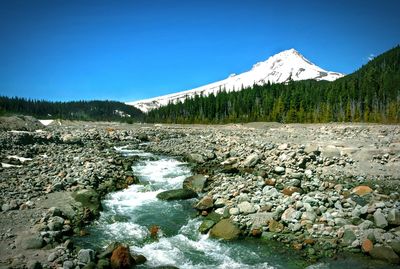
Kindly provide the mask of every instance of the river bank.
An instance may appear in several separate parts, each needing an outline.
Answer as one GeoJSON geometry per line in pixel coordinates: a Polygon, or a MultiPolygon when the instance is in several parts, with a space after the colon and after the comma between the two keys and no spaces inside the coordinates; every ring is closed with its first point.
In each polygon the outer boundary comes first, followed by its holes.
{"type": "Polygon", "coordinates": [[[357,252],[364,251],[387,262],[398,263],[399,223],[399,207],[398,184],[400,132],[398,126],[331,124],[325,125],[295,125],[261,124],[210,126],[115,125],[107,123],[73,123],[60,126],[49,126],[42,132],[29,133],[1,132],[2,183],[1,244],[1,263],[18,269],[35,260],[48,267],[56,261],[77,260],[76,253],[69,248],[68,238],[73,232],[85,234],[83,227],[97,216],[101,199],[108,192],[123,188],[137,181],[129,168],[135,160],[121,157],[112,147],[126,145],[148,151],[183,157],[196,164],[195,170],[206,175],[208,180],[200,199],[203,203],[197,206],[201,215],[221,214],[240,229],[240,236],[259,236],[285,242],[292,248],[302,251],[311,260],[326,256],[333,256],[341,249],[357,252]],[[82,197],[88,197],[96,203],[77,206],[82,197]],[[39,249],[26,249],[26,243],[36,245],[39,249]],[[60,244],[57,254],[50,258],[50,254],[55,253],[54,247],[60,244]],[[90,208],[80,212],[76,208],[90,208]],[[61,212],[51,207],[62,208],[61,212]]]}

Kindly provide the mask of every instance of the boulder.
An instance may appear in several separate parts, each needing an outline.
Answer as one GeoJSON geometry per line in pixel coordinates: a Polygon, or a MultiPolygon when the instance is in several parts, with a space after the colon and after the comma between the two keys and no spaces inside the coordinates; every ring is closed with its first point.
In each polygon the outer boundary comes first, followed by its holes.
{"type": "Polygon", "coordinates": [[[250,214],[255,212],[256,210],[253,204],[247,201],[245,201],[240,203],[236,206],[239,208],[240,213],[246,214],[250,214]]]}
{"type": "Polygon", "coordinates": [[[353,189],[351,192],[358,195],[359,196],[363,196],[368,194],[372,192],[373,191],[369,186],[365,186],[361,185],[362,186],[358,186],[354,188],[353,189]]]}
{"type": "Polygon", "coordinates": [[[203,163],[205,162],[205,158],[200,154],[194,153],[190,154],[188,156],[189,161],[191,161],[197,163],[203,163]]]}
{"type": "Polygon", "coordinates": [[[395,252],[396,254],[400,255],[400,241],[395,240],[395,241],[390,242],[389,245],[395,252]]]}
{"type": "Polygon", "coordinates": [[[128,269],[135,265],[135,261],[130,253],[129,248],[128,246],[120,245],[112,252],[111,261],[110,259],[112,269],[128,269]]]}
{"type": "Polygon", "coordinates": [[[201,223],[201,224],[199,228],[199,232],[203,234],[206,234],[215,224],[215,222],[213,220],[207,219],[205,220],[201,223]]]}
{"type": "Polygon", "coordinates": [[[246,167],[252,167],[254,166],[259,162],[260,158],[259,154],[255,153],[254,153],[252,154],[251,154],[244,160],[243,165],[246,167]]]}
{"type": "Polygon", "coordinates": [[[352,230],[350,229],[346,229],[344,232],[342,240],[343,245],[348,246],[349,246],[356,240],[356,236],[352,230]]]}
{"type": "Polygon", "coordinates": [[[284,228],[283,224],[275,220],[270,220],[272,221],[269,221],[268,227],[270,232],[278,233],[283,231],[284,228]]]}
{"type": "Polygon", "coordinates": [[[217,223],[210,231],[210,236],[223,239],[226,240],[233,240],[238,238],[240,234],[240,230],[231,220],[227,219],[223,219],[217,223]]]}
{"type": "Polygon", "coordinates": [[[375,226],[379,228],[384,228],[388,226],[388,223],[384,215],[379,208],[378,210],[376,210],[374,214],[373,214],[375,226]]]}
{"type": "Polygon", "coordinates": [[[21,235],[19,239],[18,240],[22,248],[26,250],[29,249],[39,249],[43,247],[45,242],[44,242],[43,238],[39,235],[34,234],[31,234],[27,235],[21,235]]]}
{"type": "Polygon", "coordinates": [[[361,248],[363,252],[369,253],[373,248],[373,244],[371,240],[367,239],[365,239],[362,243],[361,248]]]}
{"type": "Polygon", "coordinates": [[[210,196],[204,196],[195,206],[196,209],[199,210],[207,210],[213,208],[213,198],[210,196]]]}
{"type": "Polygon", "coordinates": [[[268,212],[261,212],[259,213],[249,214],[248,216],[250,219],[252,223],[251,229],[259,229],[267,225],[269,221],[273,219],[274,215],[274,213],[268,212]]]}
{"type": "Polygon", "coordinates": [[[173,200],[182,200],[194,198],[198,196],[197,193],[191,190],[187,189],[173,189],[175,190],[170,190],[158,193],[156,197],[161,200],[168,200],[166,201],[173,200]]]}
{"type": "Polygon", "coordinates": [[[294,208],[290,207],[283,212],[283,213],[281,217],[281,220],[287,223],[296,222],[297,222],[297,220],[300,216],[301,215],[300,211],[296,211],[294,208]]]}
{"type": "Polygon", "coordinates": [[[203,192],[207,181],[207,177],[203,176],[205,175],[194,175],[187,178],[183,181],[183,187],[184,189],[188,189],[198,193],[203,192]]]}
{"type": "Polygon", "coordinates": [[[95,259],[95,251],[91,249],[80,249],[77,256],[79,266],[80,265],[86,265],[94,261],[95,259]]]}
{"type": "Polygon", "coordinates": [[[398,255],[392,250],[392,248],[384,246],[376,246],[369,252],[371,256],[375,259],[383,260],[390,263],[396,264],[400,263],[400,259],[398,255]]]}
{"type": "Polygon", "coordinates": [[[399,210],[395,208],[396,209],[391,209],[388,214],[387,219],[387,220],[390,225],[399,226],[400,224],[400,212],[399,210]]]}
{"type": "Polygon", "coordinates": [[[72,196],[77,202],[81,203],[83,208],[88,208],[93,211],[97,211],[101,209],[101,203],[99,197],[99,196],[96,191],[95,191],[91,188],[86,188],[88,189],[83,189],[76,191],[72,194],[72,196]]]}

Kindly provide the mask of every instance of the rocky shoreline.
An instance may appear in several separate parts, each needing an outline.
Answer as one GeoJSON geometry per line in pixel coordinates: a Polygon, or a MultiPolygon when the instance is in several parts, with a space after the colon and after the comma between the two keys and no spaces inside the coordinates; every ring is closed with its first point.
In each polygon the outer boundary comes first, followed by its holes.
{"type": "Polygon", "coordinates": [[[90,250],[79,250],[72,247],[70,236],[74,234],[85,234],[84,226],[97,217],[101,206],[100,200],[106,194],[137,182],[130,168],[135,159],[123,158],[114,150],[114,146],[125,145],[151,152],[183,157],[194,164],[194,169],[204,184],[194,190],[200,194],[199,201],[195,206],[204,219],[201,229],[213,236],[231,239],[241,236],[251,236],[283,242],[303,253],[311,262],[323,257],[334,257],[338,251],[363,252],[367,255],[394,264],[399,264],[400,238],[400,204],[399,200],[400,160],[400,126],[336,124],[306,125],[255,124],[222,126],[134,125],[77,122],[47,127],[41,132],[18,132],[4,131],[0,133],[1,161],[1,217],[0,224],[1,246],[0,265],[5,268],[74,268],[87,266],[96,259],[90,250]]]}

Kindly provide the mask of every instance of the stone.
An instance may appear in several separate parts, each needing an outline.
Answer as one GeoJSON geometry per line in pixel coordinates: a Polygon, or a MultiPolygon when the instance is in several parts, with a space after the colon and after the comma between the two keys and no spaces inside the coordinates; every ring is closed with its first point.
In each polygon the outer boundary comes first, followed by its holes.
{"type": "Polygon", "coordinates": [[[256,210],[253,204],[249,202],[245,201],[243,202],[238,204],[237,207],[239,208],[239,212],[245,214],[250,214],[255,212],[256,210]]]}
{"type": "Polygon", "coordinates": [[[363,196],[368,194],[372,192],[373,191],[369,186],[365,186],[361,185],[362,186],[358,186],[354,188],[353,189],[351,192],[358,195],[359,196],[363,196]]]}
{"type": "Polygon", "coordinates": [[[400,241],[396,241],[398,240],[394,241],[393,241],[389,243],[389,245],[396,253],[397,254],[399,255],[400,253],[400,241]]]}
{"type": "Polygon", "coordinates": [[[73,269],[75,267],[73,261],[72,261],[66,260],[68,261],[64,261],[63,265],[63,269],[73,269]]]}
{"type": "Polygon", "coordinates": [[[91,249],[80,249],[77,256],[78,262],[81,265],[85,265],[89,264],[89,263],[94,261],[95,257],[95,251],[91,249]]]}
{"type": "Polygon", "coordinates": [[[63,143],[70,144],[82,144],[82,143],[81,139],[77,136],[75,136],[71,134],[65,134],[61,136],[61,140],[63,143]]]}
{"type": "Polygon", "coordinates": [[[316,214],[312,212],[306,212],[308,211],[304,212],[303,212],[301,216],[301,220],[304,220],[314,222],[316,218],[316,214]]]}
{"type": "Polygon", "coordinates": [[[297,222],[297,218],[299,217],[300,212],[296,211],[294,208],[290,207],[283,212],[283,213],[281,217],[281,220],[287,223],[293,222],[297,222]]]}
{"type": "Polygon", "coordinates": [[[285,187],[282,191],[283,194],[289,196],[290,196],[294,193],[296,192],[298,193],[302,193],[302,189],[294,186],[288,186],[290,187],[285,187]]]}
{"type": "Polygon", "coordinates": [[[130,253],[129,248],[130,247],[123,245],[119,245],[112,253],[112,255],[110,260],[111,266],[112,269],[128,269],[135,265],[135,261],[130,253]]]}
{"type": "Polygon", "coordinates": [[[343,235],[342,240],[342,244],[346,246],[348,246],[352,245],[353,242],[357,239],[355,234],[354,234],[353,230],[349,229],[345,229],[343,235]]]}
{"type": "Polygon", "coordinates": [[[269,221],[273,219],[274,215],[274,213],[268,212],[258,212],[260,213],[249,214],[248,216],[250,219],[252,223],[251,229],[259,229],[267,225],[269,221]]]}
{"type": "Polygon", "coordinates": [[[222,198],[218,198],[214,203],[214,207],[217,208],[221,208],[225,206],[226,204],[226,200],[222,198]]]}
{"type": "Polygon", "coordinates": [[[50,231],[55,231],[60,230],[62,229],[64,224],[64,220],[63,218],[58,216],[55,216],[50,218],[48,223],[48,227],[50,231]]]}
{"type": "Polygon", "coordinates": [[[190,154],[188,156],[189,161],[191,161],[197,163],[203,163],[205,162],[205,158],[200,154],[194,153],[190,154]]]}
{"type": "Polygon", "coordinates": [[[374,259],[377,259],[385,261],[393,264],[397,264],[400,263],[400,259],[398,255],[392,250],[392,248],[384,246],[377,246],[373,248],[369,253],[374,259]]]}
{"type": "Polygon", "coordinates": [[[76,201],[81,203],[83,208],[89,208],[90,210],[97,211],[101,209],[101,205],[100,201],[99,196],[96,191],[91,188],[86,188],[88,189],[82,189],[77,191],[72,194],[72,196],[76,201]]]}
{"type": "Polygon", "coordinates": [[[254,154],[251,154],[244,160],[243,165],[246,167],[252,167],[256,165],[259,161],[260,160],[260,156],[256,153],[252,153],[254,154]]]}
{"type": "Polygon", "coordinates": [[[240,212],[238,208],[234,207],[235,208],[230,208],[229,210],[229,214],[232,215],[239,215],[240,212]]]}
{"type": "Polygon", "coordinates": [[[362,251],[368,253],[372,250],[373,246],[373,244],[371,240],[367,239],[365,239],[362,243],[361,247],[362,251]]]}
{"type": "Polygon", "coordinates": [[[373,214],[375,226],[379,228],[384,228],[388,226],[388,223],[384,215],[379,208],[378,210],[376,210],[374,214],[373,214]]]}
{"type": "Polygon", "coordinates": [[[54,252],[50,253],[47,259],[48,262],[52,262],[57,259],[59,255],[58,252],[54,252]]]}
{"type": "Polygon", "coordinates": [[[207,181],[207,177],[203,176],[205,175],[194,175],[186,178],[183,182],[183,187],[184,189],[188,189],[198,193],[203,192],[207,181]]]}
{"type": "Polygon", "coordinates": [[[38,261],[29,261],[27,264],[27,268],[30,269],[41,269],[43,268],[41,263],[38,261]]]}
{"type": "Polygon", "coordinates": [[[270,220],[272,221],[269,221],[268,227],[270,232],[278,233],[283,231],[284,228],[283,224],[275,220],[270,220]]]}
{"type": "Polygon", "coordinates": [[[195,198],[198,196],[197,193],[191,190],[187,189],[173,189],[175,190],[170,190],[158,193],[156,197],[161,200],[168,200],[166,201],[173,200],[182,200],[195,198]]]}
{"type": "Polygon", "coordinates": [[[388,212],[387,220],[390,225],[399,226],[400,226],[400,211],[396,208],[392,209],[388,212]]]}
{"type": "Polygon", "coordinates": [[[213,198],[210,196],[204,196],[195,206],[196,209],[199,210],[207,210],[213,208],[214,204],[213,203],[213,198]]]}
{"type": "Polygon", "coordinates": [[[140,255],[140,254],[138,255],[134,255],[132,256],[135,262],[135,266],[136,265],[144,264],[147,260],[147,259],[144,255],[140,255]]]}
{"type": "Polygon", "coordinates": [[[285,168],[280,166],[278,166],[274,168],[274,172],[278,174],[284,174],[285,172],[285,168]]]}
{"type": "Polygon", "coordinates": [[[201,224],[199,228],[199,232],[203,234],[206,234],[215,224],[216,223],[212,220],[207,219],[205,220],[201,223],[201,224]]]}
{"type": "Polygon", "coordinates": [[[111,266],[110,261],[106,259],[99,259],[99,261],[97,263],[97,268],[100,269],[109,269],[111,266]]]}
{"type": "Polygon", "coordinates": [[[240,234],[240,230],[231,220],[227,219],[221,219],[210,231],[210,236],[213,237],[220,238],[226,240],[233,240],[238,238],[240,234]]]}
{"type": "Polygon", "coordinates": [[[37,235],[27,235],[27,236],[20,238],[20,243],[22,248],[25,249],[39,249],[43,247],[44,245],[44,241],[41,236],[37,235]]]}

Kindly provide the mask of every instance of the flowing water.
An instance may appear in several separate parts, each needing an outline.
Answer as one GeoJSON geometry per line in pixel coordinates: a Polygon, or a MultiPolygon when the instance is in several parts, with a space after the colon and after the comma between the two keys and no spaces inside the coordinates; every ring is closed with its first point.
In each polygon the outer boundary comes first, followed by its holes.
{"type": "MultiPolygon", "coordinates": [[[[178,201],[160,201],[155,196],[162,191],[181,187],[184,179],[192,174],[188,165],[170,157],[156,156],[152,154],[133,150],[126,150],[118,149],[123,155],[138,155],[141,160],[132,167],[135,175],[139,178],[142,184],[131,186],[127,189],[107,195],[103,203],[103,211],[98,221],[88,228],[90,235],[77,239],[79,245],[96,249],[117,241],[127,243],[133,252],[144,255],[148,259],[146,263],[138,268],[151,268],[156,266],[171,265],[181,268],[241,268],[303,268],[307,266],[299,256],[276,243],[267,243],[261,240],[249,239],[227,242],[211,238],[198,232],[201,221],[192,207],[194,200],[178,201]],[[149,229],[153,224],[160,227],[158,238],[154,239],[150,236],[149,229]]],[[[325,264],[319,264],[316,268],[334,268],[325,264]]]]}

